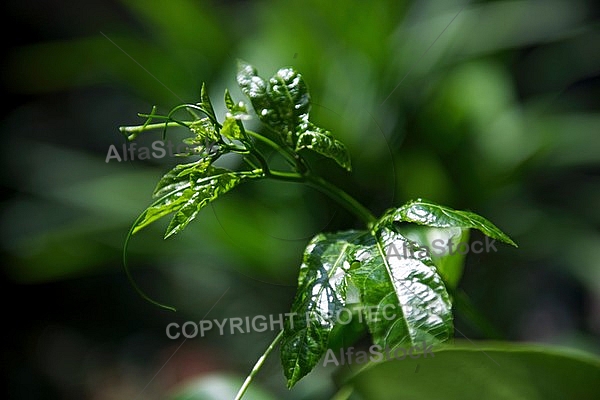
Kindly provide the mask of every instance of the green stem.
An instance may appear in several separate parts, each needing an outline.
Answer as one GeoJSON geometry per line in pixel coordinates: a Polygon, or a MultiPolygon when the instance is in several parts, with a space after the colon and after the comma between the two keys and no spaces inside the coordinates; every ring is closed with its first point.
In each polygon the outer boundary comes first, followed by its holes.
{"type": "Polygon", "coordinates": [[[308,174],[304,175],[297,173],[277,171],[268,171],[265,175],[274,179],[293,182],[306,182],[309,186],[313,187],[327,195],[351,212],[363,221],[367,226],[370,229],[377,219],[368,209],[347,193],[341,189],[327,181],[317,176],[308,174]]]}
{"type": "Polygon", "coordinates": [[[296,158],[292,152],[276,143],[276,142],[256,132],[251,131],[246,129],[246,133],[258,140],[261,141],[278,152],[293,166],[297,166],[298,162],[296,158]]]}
{"type": "Polygon", "coordinates": [[[306,181],[306,178],[302,175],[298,173],[293,172],[275,171],[271,170],[268,174],[268,177],[270,177],[274,179],[279,180],[291,182],[296,182],[301,183],[306,181]]]}
{"type": "MultiPolygon", "coordinates": [[[[376,222],[376,218],[361,204],[351,196],[339,188],[319,177],[308,174],[303,174],[292,172],[272,171],[263,167],[263,171],[267,177],[283,181],[298,182],[306,182],[311,186],[323,192],[363,220],[371,230],[372,225],[376,222]]],[[[283,331],[281,331],[265,351],[256,363],[244,382],[237,395],[234,400],[240,400],[243,396],[254,378],[261,368],[266,359],[283,336],[283,331]]],[[[351,394],[344,392],[344,396],[351,394]]],[[[339,397],[342,399],[348,397],[339,397]]]]}
{"type": "Polygon", "coordinates": [[[127,135],[128,140],[134,140],[138,134],[149,130],[158,129],[165,129],[169,127],[182,126],[187,128],[189,127],[185,124],[189,122],[174,121],[166,122],[133,126],[123,126],[119,127],[120,132],[127,135]]]}
{"type": "Polygon", "coordinates": [[[261,368],[264,363],[266,359],[278,343],[283,337],[283,331],[281,331],[275,338],[269,346],[257,361],[252,370],[246,379],[236,395],[235,400],[240,400],[244,395],[252,381],[261,368]]]}
{"type": "Polygon", "coordinates": [[[323,192],[360,218],[367,226],[370,229],[377,219],[369,210],[346,192],[320,177],[312,175],[306,175],[306,180],[309,185],[323,192]]]}

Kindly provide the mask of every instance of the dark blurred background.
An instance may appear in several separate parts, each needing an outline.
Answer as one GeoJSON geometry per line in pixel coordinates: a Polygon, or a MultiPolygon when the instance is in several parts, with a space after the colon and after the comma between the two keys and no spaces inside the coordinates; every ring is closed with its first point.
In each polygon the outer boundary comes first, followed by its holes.
{"type": "MultiPolygon", "coordinates": [[[[520,245],[519,250],[500,245],[497,253],[468,256],[461,286],[478,309],[507,340],[550,343],[600,354],[600,10],[593,0],[509,1],[380,1],[376,2],[264,1],[56,1],[10,0],[3,2],[7,44],[2,62],[1,183],[5,190],[0,227],[3,261],[0,289],[4,295],[2,373],[9,399],[180,399],[229,398],[276,332],[218,335],[218,330],[187,341],[166,338],[167,323],[285,313],[290,307],[303,248],[315,233],[359,227],[359,222],[315,190],[293,184],[264,182],[246,184],[204,210],[185,232],[163,242],[164,221],[134,236],[129,257],[137,283],[154,298],[178,308],[176,315],[141,300],[126,280],[121,261],[122,244],[131,223],[150,202],[152,189],[162,174],[181,160],[173,158],[104,162],[110,145],[124,145],[118,126],[143,123],[136,113],[149,111],[154,104],[164,113],[177,104],[197,101],[202,82],[206,82],[218,112],[224,115],[223,92],[227,86],[236,100],[243,99],[234,81],[238,57],[255,65],[262,76],[270,76],[281,66],[295,66],[309,84],[313,100],[313,119],[347,144],[353,160],[354,172],[346,173],[317,157],[313,161],[317,168],[377,214],[419,196],[460,209],[470,209],[491,219],[520,245]]],[[[335,392],[330,370],[319,368],[288,393],[277,354],[273,354],[258,377],[252,398],[327,399],[335,392]]],[[[487,337],[457,312],[456,328],[473,340],[487,337]]],[[[160,138],[159,131],[137,139],[146,145],[160,138]]]]}

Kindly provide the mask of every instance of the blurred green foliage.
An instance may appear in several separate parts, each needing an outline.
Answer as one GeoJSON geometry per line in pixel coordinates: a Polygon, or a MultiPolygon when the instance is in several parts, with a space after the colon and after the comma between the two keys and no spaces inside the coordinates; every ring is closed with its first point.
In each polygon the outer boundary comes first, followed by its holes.
{"type": "MultiPolygon", "coordinates": [[[[193,357],[175,356],[159,376],[145,387],[176,347],[163,334],[169,321],[253,315],[287,312],[291,302],[302,250],[314,233],[357,227],[359,222],[313,189],[279,182],[249,183],[208,209],[175,240],[162,241],[163,226],[152,227],[131,242],[131,261],[141,286],[164,301],[180,307],[179,315],[167,315],[142,303],[130,289],[121,270],[120,250],[130,222],[147,206],[156,180],[179,159],[104,163],[108,147],[125,143],[116,127],[140,123],[135,113],[150,111],[152,104],[164,112],[182,101],[198,101],[202,81],[207,83],[212,98],[220,98],[225,87],[234,88],[236,58],[248,60],[267,76],[283,65],[292,65],[303,74],[313,96],[313,119],[349,146],[354,170],[349,175],[331,162],[315,156],[312,164],[377,214],[414,197],[424,197],[460,209],[470,209],[491,219],[520,245],[519,251],[504,247],[497,253],[467,256],[462,287],[483,314],[509,339],[549,342],[600,353],[600,225],[599,51],[598,11],[592,1],[381,1],[368,6],[358,1],[218,2],[179,0],[169,2],[126,0],[110,3],[97,0],[88,4],[52,2],[33,6],[27,1],[8,1],[4,6],[17,25],[3,64],[2,80],[9,104],[3,111],[2,179],[11,195],[4,200],[1,224],[4,292],[30,299],[14,311],[19,327],[7,341],[16,351],[7,353],[9,385],[16,399],[37,394],[37,398],[136,398],[157,398],[208,371],[245,372],[272,337],[256,334],[195,339],[178,350],[193,357]]],[[[325,398],[334,392],[328,370],[314,373],[289,394],[276,361],[269,363],[258,381],[279,398],[325,398]]],[[[457,315],[457,327],[471,339],[482,336],[457,315]]],[[[149,145],[158,135],[138,139],[149,145]]]]}

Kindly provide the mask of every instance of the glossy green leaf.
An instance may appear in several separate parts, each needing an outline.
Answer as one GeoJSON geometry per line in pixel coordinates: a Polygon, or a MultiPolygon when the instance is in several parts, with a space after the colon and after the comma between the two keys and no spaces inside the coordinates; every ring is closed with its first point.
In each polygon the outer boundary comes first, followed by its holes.
{"type": "Polygon", "coordinates": [[[208,174],[209,168],[211,161],[210,159],[205,159],[200,161],[186,164],[180,164],[176,166],[164,175],[159,181],[153,193],[153,197],[158,198],[175,191],[180,188],[185,188],[189,187],[189,180],[187,176],[193,173],[199,176],[208,174]]]}
{"type": "Polygon", "coordinates": [[[242,179],[250,176],[241,172],[233,172],[223,169],[211,167],[211,174],[207,177],[201,177],[196,180],[194,174],[190,175],[193,181],[190,189],[186,190],[182,196],[187,199],[180,204],[167,229],[165,235],[165,239],[179,232],[187,226],[196,216],[198,212],[210,202],[214,200],[221,195],[227,192],[240,183],[242,179]]]}
{"type": "Polygon", "coordinates": [[[282,348],[282,363],[290,387],[312,370],[321,357],[326,351],[330,334],[342,321],[339,312],[348,305],[349,287],[354,287],[357,294],[351,303],[355,306],[357,302],[362,312],[361,321],[365,321],[375,344],[392,349],[402,345],[411,345],[425,340],[429,343],[438,343],[449,339],[453,333],[451,306],[445,287],[432,262],[418,246],[398,233],[386,228],[380,228],[375,235],[366,231],[351,231],[316,236],[307,248],[300,273],[298,290],[291,312],[296,314],[292,326],[286,326],[282,348]],[[398,247],[410,246],[416,256],[395,258],[389,254],[388,249],[394,245],[398,247]]]}
{"type": "Polygon", "coordinates": [[[492,223],[486,219],[474,213],[467,211],[459,211],[427,201],[421,199],[417,199],[409,202],[399,208],[389,210],[381,220],[385,224],[392,222],[409,222],[434,227],[442,228],[457,227],[466,229],[471,228],[477,229],[486,235],[492,238],[509,244],[517,247],[515,242],[492,223]]]}
{"type": "Polygon", "coordinates": [[[252,66],[244,62],[240,61],[238,65],[237,81],[241,90],[249,99],[259,118],[263,123],[277,132],[283,123],[282,117],[278,113],[271,101],[268,83],[257,74],[257,70],[252,66]]]}
{"type": "Polygon", "coordinates": [[[389,228],[380,228],[374,236],[370,234],[362,236],[359,241],[360,246],[354,255],[358,265],[349,272],[360,293],[360,301],[367,311],[365,318],[375,344],[391,349],[401,345],[411,345],[425,341],[429,343],[438,343],[450,339],[453,335],[451,303],[442,280],[426,251],[389,228]],[[404,249],[408,250],[405,256],[404,249]]]}
{"type": "Polygon", "coordinates": [[[456,227],[448,228],[436,228],[412,224],[403,224],[394,228],[408,239],[417,243],[420,247],[428,249],[429,254],[431,258],[446,286],[450,288],[456,288],[462,276],[466,254],[465,249],[469,242],[469,230],[456,227]]]}
{"type": "Polygon", "coordinates": [[[284,371],[289,388],[313,369],[327,349],[329,335],[334,327],[337,314],[345,307],[347,282],[346,271],[350,268],[352,254],[351,250],[354,246],[351,242],[364,233],[353,231],[332,234],[320,234],[311,240],[305,251],[299,274],[297,294],[291,307],[292,318],[286,321],[281,347],[281,358],[284,371]]]}
{"type": "Polygon", "coordinates": [[[414,358],[396,359],[365,365],[363,369],[349,376],[342,378],[355,393],[366,399],[391,400],[402,398],[419,400],[440,399],[537,400],[598,399],[600,376],[600,361],[598,357],[567,349],[548,346],[490,342],[466,342],[455,346],[445,346],[424,357],[424,353],[414,358]]]}
{"type": "Polygon", "coordinates": [[[143,212],[142,216],[133,228],[132,233],[133,235],[145,227],[165,216],[170,214],[180,209],[185,202],[190,198],[193,193],[193,191],[189,189],[192,183],[188,182],[180,184],[177,189],[170,193],[162,197],[156,201],[143,212]]]}
{"type": "Polygon", "coordinates": [[[211,201],[230,190],[244,179],[257,177],[260,175],[249,172],[235,172],[211,166],[209,160],[203,160],[196,163],[178,165],[162,177],[155,190],[154,195],[158,200],[145,210],[132,230],[133,234],[159,219],[171,213],[175,213],[166,231],[165,238],[177,233],[187,226],[196,216],[199,211],[211,201]]]}
{"type": "Polygon", "coordinates": [[[342,167],[350,171],[351,169],[351,162],[349,154],[344,144],[334,138],[332,134],[328,131],[318,127],[309,122],[308,124],[302,124],[300,128],[296,147],[296,151],[306,148],[317,152],[336,161],[342,167]],[[302,128],[306,125],[306,129],[302,128]]]}
{"type": "Polygon", "coordinates": [[[250,98],[252,104],[260,120],[279,136],[280,141],[295,151],[303,149],[310,149],[334,160],[345,169],[351,170],[350,157],[346,148],[341,142],[336,140],[330,132],[317,126],[309,121],[310,97],[307,87],[301,75],[292,68],[283,68],[267,81],[258,76],[255,68],[248,64],[240,62],[237,79],[243,93],[250,98]]]}
{"type": "Polygon", "coordinates": [[[258,76],[255,68],[248,64],[240,62],[238,71],[237,80],[242,91],[250,100],[260,120],[277,133],[282,141],[290,146],[294,146],[296,139],[296,127],[303,122],[308,122],[308,115],[310,108],[310,98],[307,87],[300,74],[291,68],[282,68],[267,82],[258,76]]]}

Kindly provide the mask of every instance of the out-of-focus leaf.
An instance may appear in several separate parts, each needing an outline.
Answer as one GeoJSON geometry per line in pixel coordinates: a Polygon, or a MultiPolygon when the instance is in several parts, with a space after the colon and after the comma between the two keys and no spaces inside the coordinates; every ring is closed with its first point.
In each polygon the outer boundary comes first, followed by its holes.
{"type": "Polygon", "coordinates": [[[365,399],[394,400],[400,398],[419,399],[487,399],[493,400],[588,399],[597,398],[600,379],[600,361],[597,357],[556,347],[491,342],[493,343],[466,343],[456,346],[434,349],[433,354],[419,354],[420,357],[391,360],[367,365],[362,370],[346,379],[347,384],[365,399]],[[466,384],[465,376],[472,377],[466,384]]]}
{"type": "MultiPolygon", "coordinates": [[[[181,386],[175,388],[172,395],[167,398],[170,400],[211,400],[234,399],[243,380],[239,378],[226,375],[218,375],[208,375],[188,382],[181,386]]],[[[246,400],[270,400],[275,399],[259,387],[258,383],[254,383],[248,390],[243,398],[246,400]]]]}

